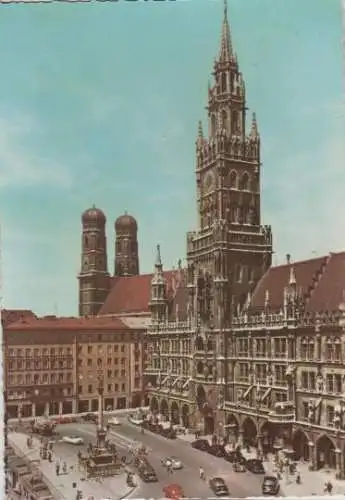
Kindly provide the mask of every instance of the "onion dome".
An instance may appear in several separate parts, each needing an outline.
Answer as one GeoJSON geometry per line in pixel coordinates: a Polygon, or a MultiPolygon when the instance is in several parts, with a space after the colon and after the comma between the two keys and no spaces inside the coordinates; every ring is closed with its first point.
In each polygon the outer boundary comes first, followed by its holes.
{"type": "Polygon", "coordinates": [[[106,222],[106,217],[103,211],[95,206],[94,204],[92,207],[84,211],[82,215],[82,223],[85,224],[91,223],[98,224],[105,224],[106,222]]]}
{"type": "Polygon", "coordinates": [[[123,215],[119,216],[115,222],[115,230],[118,231],[123,231],[136,232],[137,230],[137,223],[135,219],[135,218],[130,215],[126,211],[123,215]]]}

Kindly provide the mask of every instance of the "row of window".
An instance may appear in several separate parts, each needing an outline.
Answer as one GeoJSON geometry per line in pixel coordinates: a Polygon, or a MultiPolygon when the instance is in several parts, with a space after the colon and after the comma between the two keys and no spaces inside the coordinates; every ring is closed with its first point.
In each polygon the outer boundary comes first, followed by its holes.
{"type": "MultiPolygon", "coordinates": [[[[98,386],[91,384],[86,385],[85,387],[81,385],[78,387],[78,391],[80,395],[87,394],[92,394],[97,393],[98,389],[98,386]]],[[[106,392],[109,393],[115,392],[116,393],[120,391],[122,392],[126,392],[126,384],[124,383],[120,384],[114,383],[116,384],[107,384],[106,387],[106,392]]]]}
{"type": "Polygon", "coordinates": [[[72,383],[72,372],[60,372],[58,373],[33,373],[35,374],[28,373],[24,375],[20,374],[14,375],[9,375],[7,379],[8,386],[25,385],[33,385],[65,383],[72,383]]]}
{"type": "Polygon", "coordinates": [[[26,359],[16,358],[12,359],[10,358],[8,362],[8,371],[19,371],[23,370],[27,371],[46,370],[65,370],[63,369],[71,370],[73,367],[73,363],[72,359],[65,360],[63,359],[41,358],[26,359]]]}
{"type": "Polygon", "coordinates": [[[164,340],[160,343],[162,344],[157,343],[155,344],[154,349],[162,350],[159,352],[166,353],[172,353],[177,354],[181,353],[185,355],[189,355],[191,352],[191,344],[189,340],[181,339],[182,340],[177,340],[173,339],[175,340],[164,340]]]}
{"type": "MultiPolygon", "coordinates": [[[[268,368],[266,364],[254,364],[254,371],[253,375],[256,383],[264,385],[286,385],[286,365],[274,365],[272,368],[272,373],[268,371],[268,368]]],[[[250,365],[247,363],[239,363],[236,369],[236,380],[244,382],[249,382],[250,378],[250,365]]]]}
{"type": "Polygon", "coordinates": [[[95,358],[79,359],[78,361],[78,365],[79,367],[96,365],[99,367],[101,367],[105,365],[110,366],[113,364],[118,365],[120,359],[121,365],[125,365],[126,363],[126,358],[122,357],[123,358],[106,358],[108,359],[101,358],[93,359],[95,358]]]}
{"type": "MultiPolygon", "coordinates": [[[[94,345],[79,345],[78,348],[78,352],[81,353],[85,351],[89,354],[93,354],[97,353],[102,354],[105,350],[108,354],[112,352],[116,353],[120,352],[124,354],[126,346],[125,344],[118,345],[120,344],[110,344],[102,345],[104,344],[100,344],[96,346],[94,345]]],[[[134,346],[139,349],[140,348],[139,343],[135,343],[134,346]]]]}
{"type": "MultiPolygon", "coordinates": [[[[325,416],[325,420],[324,424],[330,427],[334,426],[335,408],[333,405],[327,405],[326,408],[325,416]]],[[[309,419],[309,414],[310,410],[309,407],[309,403],[306,401],[304,401],[302,407],[302,413],[301,418],[306,421],[310,420],[309,419]]]]}
{"type": "Polygon", "coordinates": [[[162,371],[164,373],[168,373],[168,371],[175,374],[188,376],[190,368],[189,360],[179,360],[173,359],[171,360],[159,358],[154,358],[152,364],[152,368],[156,370],[162,371]]]}
{"type": "Polygon", "coordinates": [[[300,385],[301,389],[304,389],[310,391],[315,391],[331,393],[341,394],[343,390],[343,378],[341,374],[327,374],[325,380],[323,380],[322,376],[315,373],[311,371],[301,371],[301,380],[300,385]]]}
{"type": "MultiPolygon", "coordinates": [[[[108,378],[117,378],[120,376],[121,378],[126,377],[127,373],[125,369],[117,370],[119,369],[111,370],[107,370],[102,373],[108,378]]],[[[87,372],[87,377],[90,378],[96,378],[96,376],[97,376],[93,370],[91,370],[87,372]]],[[[82,374],[81,376],[80,374],[80,378],[83,378],[82,374]]]]}
{"type": "Polygon", "coordinates": [[[28,357],[35,356],[33,357],[46,356],[72,356],[72,347],[62,347],[56,348],[52,347],[52,348],[43,347],[41,348],[12,348],[8,349],[8,357],[28,357]]]}
{"type": "Polygon", "coordinates": [[[253,347],[252,352],[250,352],[251,348],[250,343],[248,338],[238,338],[236,342],[236,355],[246,357],[267,357],[268,349],[268,345],[270,345],[271,353],[271,357],[278,358],[287,358],[287,338],[277,338],[273,339],[273,343],[266,340],[262,338],[258,339],[254,339],[252,345],[253,347]]]}

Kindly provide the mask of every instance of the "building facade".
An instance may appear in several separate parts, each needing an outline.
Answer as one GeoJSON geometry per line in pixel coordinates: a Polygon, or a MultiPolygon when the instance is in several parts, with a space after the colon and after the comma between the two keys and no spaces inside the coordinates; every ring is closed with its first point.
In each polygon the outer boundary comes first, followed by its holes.
{"type": "Polygon", "coordinates": [[[225,7],[219,55],[214,67],[215,85],[209,88],[208,114],[209,118],[208,135],[206,139],[200,124],[196,146],[196,176],[199,229],[187,235],[187,269],[182,272],[181,289],[172,307],[168,298],[159,247],[151,287],[151,323],[148,329],[148,365],[145,371],[151,409],[173,421],[221,437],[257,445],[259,451],[287,448],[297,456],[309,460],[311,468],[332,467],[339,478],[345,477],[345,369],[344,302],[342,285],[345,281],[345,252],[293,264],[289,255],[285,265],[271,268],[272,238],[270,227],[261,225],[260,210],[260,140],[255,115],[252,120],[249,136],[245,135],[246,115],[245,86],[232,45],[225,7]]]}
{"type": "Polygon", "coordinates": [[[99,377],[104,385],[105,408],[109,410],[136,407],[143,404],[143,331],[129,326],[119,319],[99,318],[58,318],[50,315],[49,317],[25,319],[11,324],[4,328],[4,341],[5,379],[7,414],[9,418],[32,417],[46,415],[54,415],[96,411],[98,407],[98,391],[99,377]]]}

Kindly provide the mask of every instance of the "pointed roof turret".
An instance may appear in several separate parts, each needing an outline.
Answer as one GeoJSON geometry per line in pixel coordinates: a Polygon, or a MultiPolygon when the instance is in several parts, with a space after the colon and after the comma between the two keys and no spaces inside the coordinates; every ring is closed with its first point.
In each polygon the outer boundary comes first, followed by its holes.
{"type": "Polygon", "coordinates": [[[258,128],[257,123],[256,114],[257,113],[253,112],[252,117],[252,122],[251,126],[250,137],[254,138],[258,138],[259,136],[258,128]]]}
{"type": "Polygon", "coordinates": [[[161,269],[162,267],[161,255],[160,250],[160,246],[161,245],[157,244],[156,249],[156,254],[155,267],[161,269]]]}
{"type": "Polygon", "coordinates": [[[296,284],[296,280],[295,271],[293,266],[290,267],[290,268],[289,285],[291,286],[295,286],[296,284]]]}
{"type": "Polygon", "coordinates": [[[231,60],[231,56],[233,55],[232,51],[232,47],[230,29],[227,16],[228,7],[227,4],[227,0],[224,0],[224,14],[222,27],[221,40],[219,56],[219,62],[228,62],[231,60]]]}

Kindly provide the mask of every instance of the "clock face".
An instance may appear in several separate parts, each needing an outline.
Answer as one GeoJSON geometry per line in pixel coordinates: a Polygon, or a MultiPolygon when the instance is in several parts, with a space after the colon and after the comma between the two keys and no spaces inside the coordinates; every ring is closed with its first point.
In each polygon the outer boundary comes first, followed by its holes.
{"type": "Polygon", "coordinates": [[[214,178],[212,174],[210,173],[208,173],[205,178],[204,184],[204,188],[206,192],[209,192],[213,190],[214,188],[214,178]]]}

